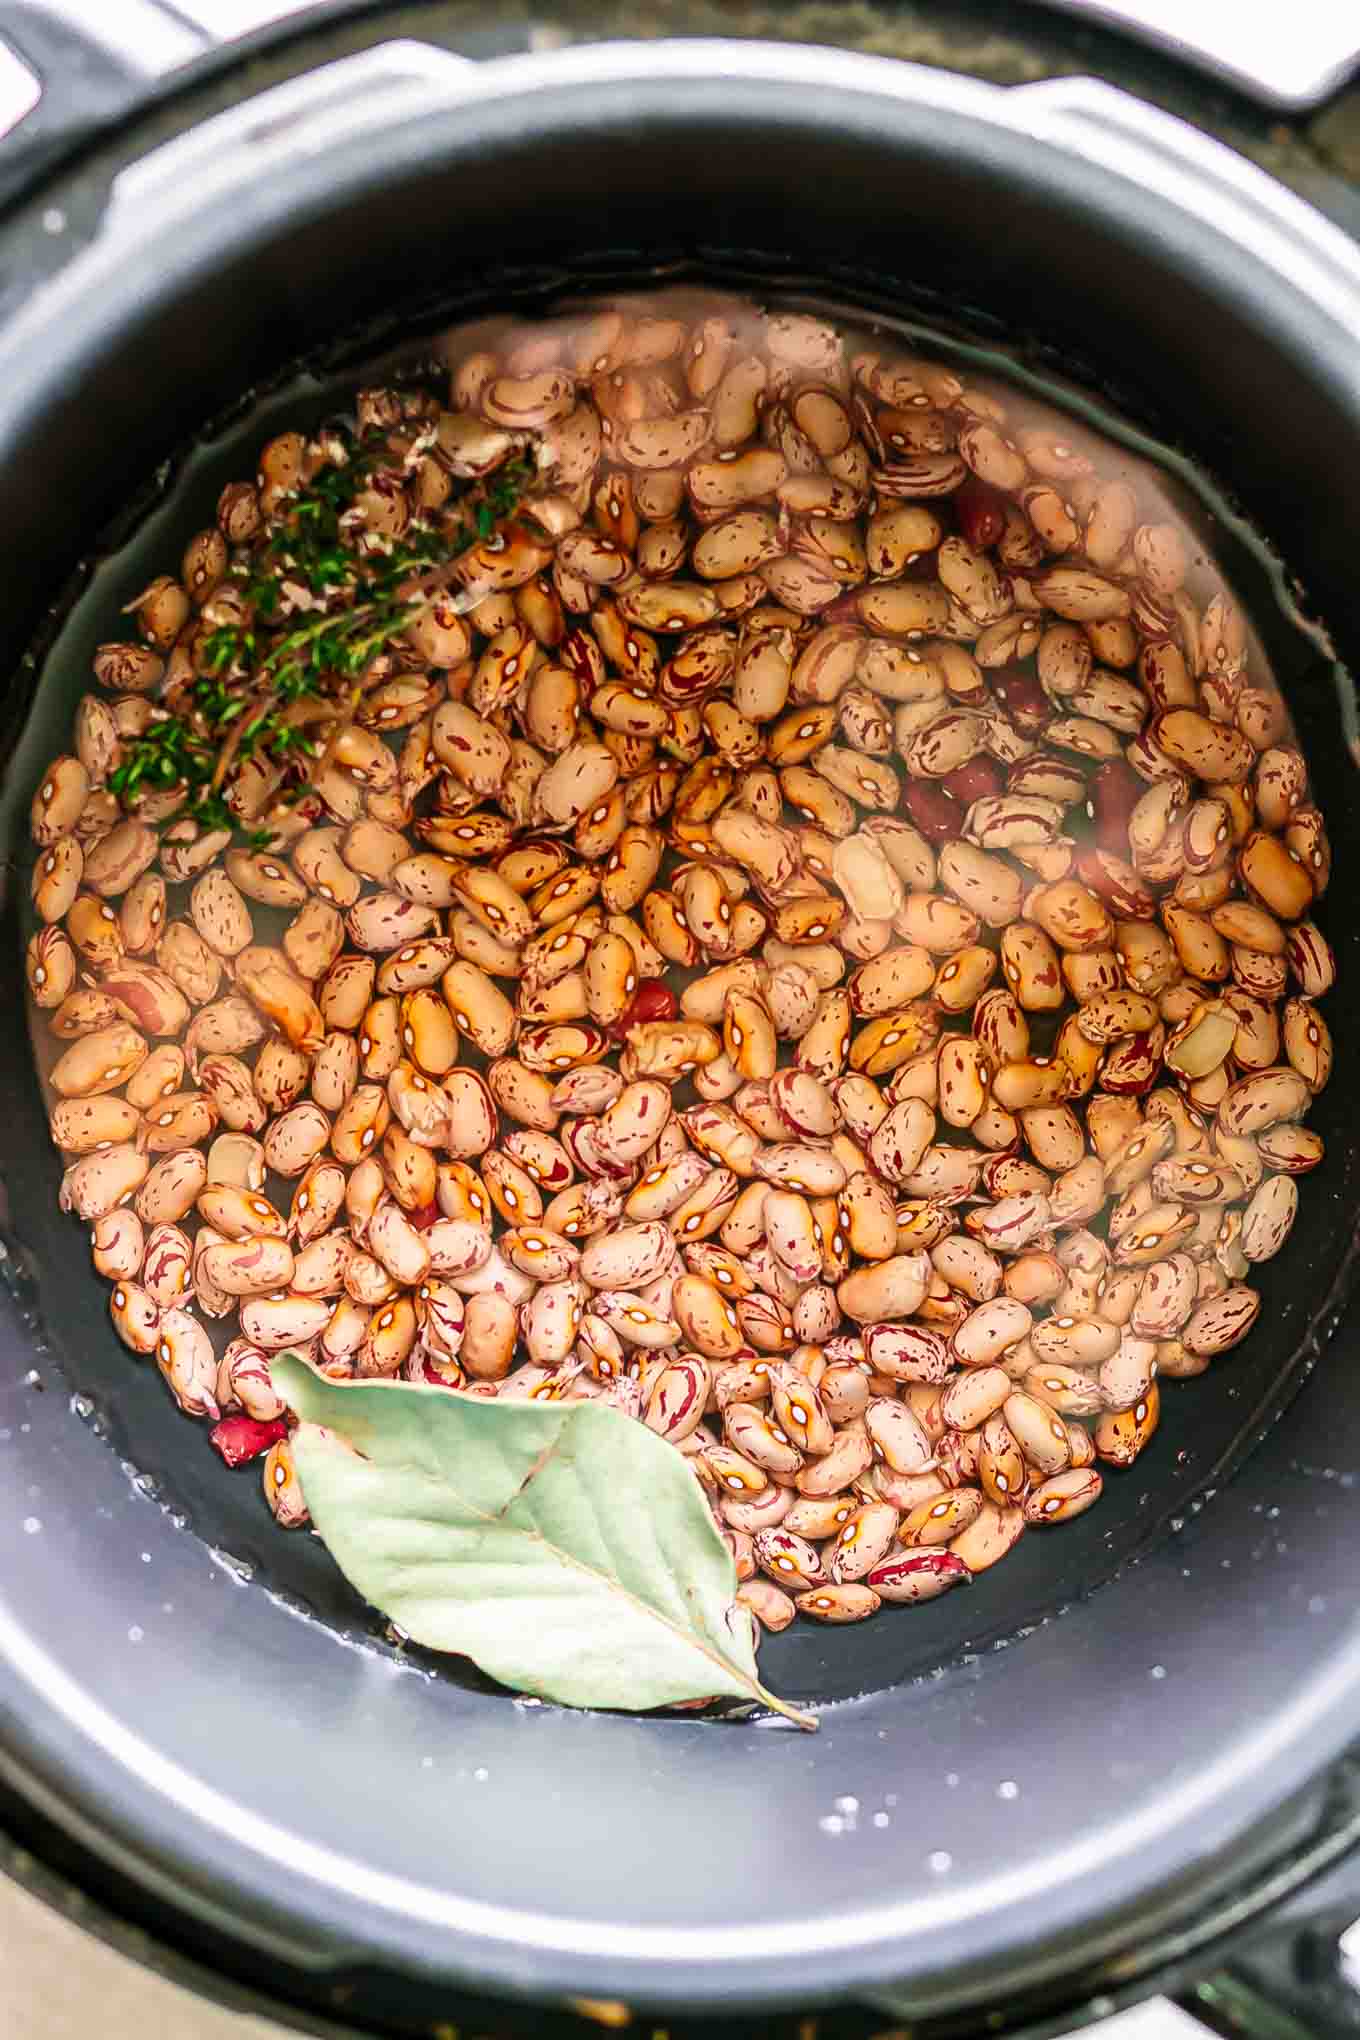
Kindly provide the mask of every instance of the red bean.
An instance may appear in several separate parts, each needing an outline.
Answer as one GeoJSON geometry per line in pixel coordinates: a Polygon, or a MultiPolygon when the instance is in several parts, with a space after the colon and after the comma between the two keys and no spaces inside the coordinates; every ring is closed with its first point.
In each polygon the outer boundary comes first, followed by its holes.
{"type": "Polygon", "coordinates": [[[288,1424],[285,1418],[263,1421],[244,1416],[230,1416],[218,1422],[210,1432],[210,1442],[229,1467],[236,1468],[251,1462],[265,1453],[277,1442],[287,1436],[288,1424]]]}
{"type": "Polygon", "coordinates": [[[1007,497],[998,489],[973,476],[966,480],[955,493],[953,500],[959,531],[970,545],[980,550],[988,549],[997,543],[1005,529],[1009,505],[1007,497]]]}

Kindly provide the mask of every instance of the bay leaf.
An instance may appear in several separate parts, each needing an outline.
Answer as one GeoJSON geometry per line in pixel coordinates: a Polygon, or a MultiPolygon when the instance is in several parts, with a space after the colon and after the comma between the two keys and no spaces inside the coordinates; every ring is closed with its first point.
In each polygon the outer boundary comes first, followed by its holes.
{"type": "Polygon", "coordinates": [[[691,1471],[674,1448],[632,1418],[600,1404],[489,1399],[395,1381],[334,1382],[293,1354],[280,1354],[271,1365],[274,1388],[301,1419],[291,1445],[308,1510],[350,1584],[417,1643],[467,1656],[508,1687],[575,1706],[642,1710],[713,1695],[757,1700],[808,1729],[817,1721],[769,1695],[757,1678],[752,1618],[735,1602],[735,1567],[691,1471]]]}

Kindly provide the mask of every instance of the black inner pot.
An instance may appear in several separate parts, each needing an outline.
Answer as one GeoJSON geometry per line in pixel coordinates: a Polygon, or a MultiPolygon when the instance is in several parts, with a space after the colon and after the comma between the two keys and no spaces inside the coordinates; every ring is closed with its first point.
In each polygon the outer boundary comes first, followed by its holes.
{"type": "MultiPolygon", "coordinates": [[[[15,1305],[0,1351],[0,1433],[8,1536],[0,1603],[0,1691],[13,1774],[38,1803],[181,1905],[317,1961],[471,1975],[511,1992],[585,1991],[656,2002],[808,2000],[910,1977],[919,2008],[978,1998],[1149,1934],[1283,1842],[1282,1813],[1355,1727],[1352,1443],[1360,1438],[1339,1317],[1356,1214],[1357,1141],[1345,1055],[1360,979],[1349,901],[1360,829],[1329,662],[1281,619],[1246,551],[1232,568],[1273,650],[1333,837],[1337,875],[1321,913],[1342,973],[1328,1008],[1341,1070],[1311,1118],[1329,1145],[1286,1251],[1262,1273],[1264,1313],[1249,1343],[1197,1381],[1166,1385],[1162,1433],[1079,1524],[1032,1536],[970,1591],[845,1632],[800,1625],[762,1650],[762,1676],[788,1698],[833,1702],[816,1742],[767,1726],[624,1720],[524,1708],[458,1663],[395,1657],[315,1540],[274,1531],[253,1474],[231,1475],[113,1336],[80,1228],[56,1211],[57,1180],[19,998],[5,1008],[0,1145],[15,1305]]],[[[5,944],[17,974],[27,869],[21,819],[118,607],[167,564],[271,428],[325,408],[385,333],[402,334],[480,309],[679,273],[861,303],[1005,338],[1031,363],[1065,372],[1220,476],[1305,582],[1343,657],[1360,660],[1344,505],[1359,436],[1335,329],[1262,266],[1144,193],[989,123],[983,97],[915,108],[875,92],[873,67],[836,67],[818,87],[729,77],[512,90],[342,149],[301,156],[285,181],[244,177],[180,219],[143,191],[134,230],[95,246],[0,344],[0,642],[9,668],[5,944]],[[147,491],[147,476],[188,443],[194,449],[147,491]],[[23,660],[38,628],[47,662],[23,660]]]]}

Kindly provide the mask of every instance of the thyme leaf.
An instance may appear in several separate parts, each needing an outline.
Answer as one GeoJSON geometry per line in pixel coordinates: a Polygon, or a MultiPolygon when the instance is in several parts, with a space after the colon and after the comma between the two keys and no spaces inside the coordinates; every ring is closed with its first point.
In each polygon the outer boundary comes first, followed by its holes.
{"type": "MultiPolygon", "coordinates": [[[[271,515],[250,551],[237,561],[224,587],[237,598],[241,622],[222,622],[200,637],[194,649],[195,676],[160,706],[145,731],[125,744],[123,758],[107,782],[126,809],[147,795],[183,787],[183,802],[167,820],[189,818],[208,829],[233,828],[230,790],[246,765],[256,760],[283,771],[282,800],[301,798],[317,759],[328,759],[362,699],[362,679],[374,663],[438,597],[451,565],[473,545],[491,539],[536,479],[535,462],[521,452],[449,505],[436,521],[416,515],[395,541],[371,536],[355,506],[370,482],[396,473],[386,435],[376,431],[351,448],[330,444],[328,461],[271,515]],[[298,718],[302,703],[318,704],[308,727],[298,718]]],[[[269,841],[269,831],[256,829],[250,839],[269,841]]]]}

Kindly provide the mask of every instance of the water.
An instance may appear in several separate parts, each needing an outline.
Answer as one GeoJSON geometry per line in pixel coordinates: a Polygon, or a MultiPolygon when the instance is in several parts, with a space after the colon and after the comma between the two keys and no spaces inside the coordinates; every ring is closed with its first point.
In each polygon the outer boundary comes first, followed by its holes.
{"type": "Polygon", "coordinates": [[[246,1586],[252,1582],[255,1576],[255,1567],[223,1550],[209,1547],[209,1556],[215,1566],[222,1570],[235,1585],[246,1586]]]}
{"type": "MultiPolygon", "coordinates": [[[[1002,404],[1011,434],[1047,432],[1068,450],[1065,461],[1090,460],[1099,480],[1135,490],[1140,522],[1172,524],[1181,535],[1187,560],[1183,589],[1200,611],[1219,584],[1237,594],[1245,612],[1244,651],[1251,682],[1268,691],[1277,682],[1316,703],[1335,682],[1344,737],[1356,737],[1349,692],[1322,627],[1303,614],[1281,557],[1240,518],[1225,494],[1182,456],[1111,413],[1100,397],[1065,385],[1038,361],[908,322],[886,322],[845,307],[824,306],[848,332],[847,355],[907,349],[966,382],[975,412],[1002,404]]],[[[1071,1558],[1031,1560],[1023,1549],[1001,1572],[1001,1591],[982,1581],[967,1613],[951,1599],[891,1620],[892,1634],[911,1639],[877,1655],[869,1639],[884,1625],[828,1637],[800,1630],[769,1642],[765,1662],[804,1662],[817,1693],[851,1699],[881,1683],[921,1678],[929,1688],[949,1686],[964,1648],[984,1668],[988,1653],[1024,1643],[1055,1607],[1067,1607],[1165,1529],[1169,1501],[1177,1530],[1203,1504],[1191,1490],[1242,1448],[1260,1407],[1277,1395],[1279,1368],[1273,1363],[1251,1377],[1243,1392],[1247,1415],[1216,1405],[1209,1380],[1168,1391],[1177,1438],[1190,1437],[1191,1452],[1172,1464],[1169,1421],[1148,1455],[1148,1482],[1116,1481],[1086,1525],[1063,1533],[1071,1558]]],[[[302,372],[284,378],[167,466],[122,541],[90,562],[84,586],[57,636],[45,673],[43,709],[22,738],[6,796],[13,815],[66,735],[76,702],[89,685],[89,648],[123,628],[117,613],[151,575],[177,562],[187,533],[209,521],[221,485],[254,469],[256,447],[269,434],[297,422],[309,427],[338,406],[348,384],[302,372]]],[[[109,1427],[126,1451],[135,1488],[214,1546],[214,1561],[244,1583],[268,1581],[301,1610],[318,1608],[329,1622],[340,1619],[346,1599],[317,1589],[325,1576],[270,1533],[264,1507],[243,1479],[231,1493],[215,1464],[195,1467],[192,1508],[171,1504],[161,1473],[139,1471],[172,1448],[181,1460],[208,1454],[202,1435],[183,1425],[152,1431],[145,1402],[147,1369],[134,1385],[121,1351],[56,1335],[57,1352],[80,1351],[81,1380],[72,1409],[94,1428],[109,1427]],[[227,1560],[225,1551],[250,1544],[251,1559],[227,1560]]],[[[416,349],[426,386],[443,392],[446,374],[479,347],[503,344],[509,321],[492,320],[435,337],[416,349]]],[[[655,293],[649,307],[657,316],[720,317],[736,332],[738,350],[755,317],[751,304],[686,288],[655,293]]],[[[1098,665],[1126,686],[1140,678],[1112,630],[1103,635],[1098,665]]],[[[1076,473],[1056,489],[1063,507],[1082,519],[1089,508],[1094,478],[1076,473]]],[[[1090,840],[1090,814],[1075,803],[1063,823],[1084,845],[1090,840]]],[[[64,1307],[54,1285],[43,1283],[44,1315],[60,1321],[64,1307]]],[[[659,372],[681,391],[679,370],[638,369],[638,382],[659,372]]],[[[286,1202],[289,1186],[271,1180],[266,1193],[286,1202]]],[[[39,1028],[40,1057],[50,1063],[51,1043],[39,1028]]],[[[809,516],[799,535],[811,544],[817,519],[809,516]]],[[[64,1236],[77,1256],[80,1236],[72,1225],[64,1236]]],[[[942,498],[935,505],[947,527],[953,514],[942,498]]],[[[24,848],[17,859],[24,876],[32,854],[24,848]]]]}

